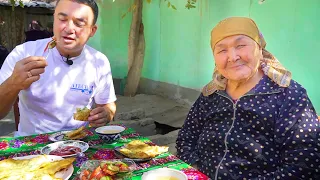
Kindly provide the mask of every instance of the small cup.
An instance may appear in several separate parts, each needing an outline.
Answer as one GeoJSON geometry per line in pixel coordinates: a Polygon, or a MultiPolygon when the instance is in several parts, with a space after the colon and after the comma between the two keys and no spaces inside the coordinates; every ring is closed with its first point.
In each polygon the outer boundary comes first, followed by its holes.
{"type": "Polygon", "coordinates": [[[105,142],[108,143],[112,143],[114,142],[122,136],[119,134],[125,130],[125,128],[121,126],[109,125],[111,126],[103,126],[96,129],[95,130],[96,133],[99,137],[101,139],[105,142]]]}

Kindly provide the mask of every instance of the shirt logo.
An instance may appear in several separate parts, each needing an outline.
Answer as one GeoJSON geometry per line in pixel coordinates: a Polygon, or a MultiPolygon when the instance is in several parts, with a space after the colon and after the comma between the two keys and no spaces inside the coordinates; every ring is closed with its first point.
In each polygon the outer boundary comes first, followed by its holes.
{"type": "Polygon", "coordinates": [[[87,85],[79,84],[72,84],[71,88],[69,89],[72,91],[77,91],[82,93],[85,94],[89,95],[92,94],[93,90],[93,86],[88,87],[90,86],[87,85]]]}

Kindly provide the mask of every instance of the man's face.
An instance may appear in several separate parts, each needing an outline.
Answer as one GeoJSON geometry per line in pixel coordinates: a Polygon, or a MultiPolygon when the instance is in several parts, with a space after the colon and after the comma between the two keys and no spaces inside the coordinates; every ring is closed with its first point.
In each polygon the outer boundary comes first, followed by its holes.
{"type": "Polygon", "coordinates": [[[54,25],[53,29],[57,44],[58,49],[62,55],[79,55],[81,52],[88,39],[94,35],[97,29],[97,25],[93,25],[94,15],[93,11],[89,6],[75,2],[71,0],[60,0],[56,7],[54,15],[54,25]]]}
{"type": "Polygon", "coordinates": [[[260,64],[260,60],[262,57],[262,51],[258,44],[250,38],[244,35],[235,35],[226,38],[220,41],[216,44],[213,52],[217,69],[224,77],[230,80],[237,81],[241,81],[249,78],[253,76],[253,75],[257,70],[260,64]]]}

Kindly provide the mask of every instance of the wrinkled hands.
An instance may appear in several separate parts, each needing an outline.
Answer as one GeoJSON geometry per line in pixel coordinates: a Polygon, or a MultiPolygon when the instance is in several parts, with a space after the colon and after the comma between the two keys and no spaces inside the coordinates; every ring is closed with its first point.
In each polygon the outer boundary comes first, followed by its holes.
{"type": "Polygon", "coordinates": [[[44,57],[35,56],[32,56],[25,58],[17,62],[15,66],[12,74],[9,79],[12,83],[17,89],[21,90],[29,88],[32,83],[40,79],[40,74],[44,73],[45,69],[44,69],[47,65],[47,63],[44,57]]]}
{"type": "Polygon", "coordinates": [[[97,107],[92,110],[91,109],[90,116],[89,115],[88,120],[91,126],[96,127],[104,126],[105,125],[110,122],[113,118],[113,114],[105,107],[97,107]]]}

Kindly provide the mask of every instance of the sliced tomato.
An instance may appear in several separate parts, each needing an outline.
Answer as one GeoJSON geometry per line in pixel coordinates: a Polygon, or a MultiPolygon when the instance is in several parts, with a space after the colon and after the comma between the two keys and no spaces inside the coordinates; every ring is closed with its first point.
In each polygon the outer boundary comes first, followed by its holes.
{"type": "Polygon", "coordinates": [[[87,180],[89,179],[85,176],[83,176],[82,175],[81,180],[87,180]]]}
{"type": "Polygon", "coordinates": [[[111,175],[112,176],[118,173],[116,172],[114,172],[110,170],[106,167],[105,167],[101,170],[104,170],[102,171],[108,175],[111,175]]]}
{"type": "Polygon", "coordinates": [[[114,163],[116,164],[115,165],[120,166],[124,165],[122,166],[126,166],[128,165],[120,161],[118,161],[114,163]]]}
{"type": "Polygon", "coordinates": [[[129,171],[129,167],[126,165],[120,165],[119,170],[121,172],[128,172],[129,171]]]}
{"type": "Polygon", "coordinates": [[[91,174],[89,180],[91,180],[97,177],[102,171],[101,167],[99,165],[91,174]]]}
{"type": "Polygon", "coordinates": [[[88,170],[84,170],[83,173],[84,176],[88,177],[90,173],[90,171],[88,170]]]}
{"type": "Polygon", "coordinates": [[[104,173],[102,169],[101,170],[101,171],[99,175],[98,174],[97,179],[101,179],[103,177],[107,176],[109,174],[104,173]]]}

